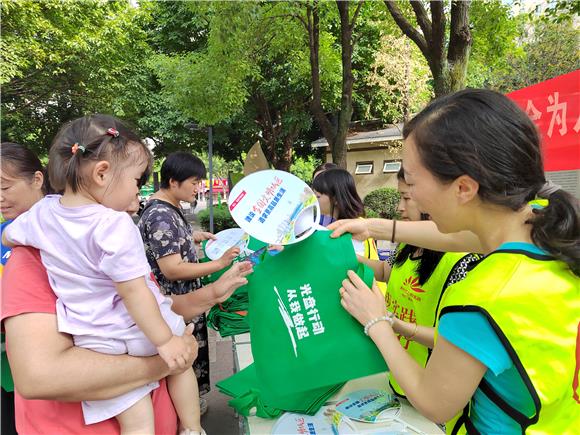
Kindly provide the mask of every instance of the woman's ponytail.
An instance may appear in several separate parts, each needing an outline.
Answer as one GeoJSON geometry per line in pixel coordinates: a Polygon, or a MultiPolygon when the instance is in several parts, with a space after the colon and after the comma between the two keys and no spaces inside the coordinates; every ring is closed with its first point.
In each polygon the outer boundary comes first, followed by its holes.
{"type": "Polygon", "coordinates": [[[531,236],[535,245],[547,251],[554,257],[568,264],[574,274],[580,277],[580,203],[575,197],[554,185],[548,183],[538,194],[538,197],[548,199],[548,204],[542,208],[533,208],[534,216],[531,220],[532,227],[531,236]]]}

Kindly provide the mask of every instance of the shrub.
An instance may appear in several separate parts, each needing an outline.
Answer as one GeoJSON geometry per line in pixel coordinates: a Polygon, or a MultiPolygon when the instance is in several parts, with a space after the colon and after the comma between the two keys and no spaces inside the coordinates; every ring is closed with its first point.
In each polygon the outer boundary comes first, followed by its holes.
{"type": "Polygon", "coordinates": [[[373,191],[366,195],[363,201],[367,215],[367,217],[377,217],[391,219],[395,218],[397,214],[396,211],[400,197],[397,189],[387,187],[385,188],[380,188],[373,191]]]}
{"type": "MultiPolygon", "coordinates": [[[[220,206],[214,205],[213,210],[214,229],[214,233],[217,233],[223,230],[235,227],[237,227],[237,225],[231,216],[225,203],[220,206]]],[[[206,231],[209,231],[209,209],[205,209],[197,213],[197,218],[201,227],[206,231]]]]}

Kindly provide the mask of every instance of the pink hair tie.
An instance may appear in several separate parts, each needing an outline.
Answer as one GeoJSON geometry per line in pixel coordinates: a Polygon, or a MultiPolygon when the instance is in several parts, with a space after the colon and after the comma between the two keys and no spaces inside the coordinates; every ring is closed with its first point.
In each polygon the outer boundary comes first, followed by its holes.
{"type": "Polygon", "coordinates": [[[114,138],[120,137],[119,136],[119,132],[115,129],[113,128],[109,128],[106,133],[106,134],[110,135],[114,138]]]}

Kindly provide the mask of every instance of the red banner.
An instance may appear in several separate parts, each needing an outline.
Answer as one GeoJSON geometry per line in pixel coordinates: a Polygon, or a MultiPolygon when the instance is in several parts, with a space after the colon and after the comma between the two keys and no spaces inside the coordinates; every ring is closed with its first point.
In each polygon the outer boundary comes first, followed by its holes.
{"type": "Polygon", "coordinates": [[[545,171],[580,170],[580,70],[575,71],[516,91],[506,95],[517,103],[530,117],[538,126],[542,136],[543,151],[545,171]]]}

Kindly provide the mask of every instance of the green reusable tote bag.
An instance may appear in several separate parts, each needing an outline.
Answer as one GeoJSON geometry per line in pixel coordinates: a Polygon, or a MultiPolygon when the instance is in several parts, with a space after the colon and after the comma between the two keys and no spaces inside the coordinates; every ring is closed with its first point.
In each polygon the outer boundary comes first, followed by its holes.
{"type": "Polygon", "coordinates": [[[340,383],[352,379],[387,370],[386,363],[370,338],[364,334],[362,326],[341,306],[339,289],[349,270],[356,270],[367,285],[372,286],[373,271],[357,261],[350,234],[334,239],[330,237],[330,231],[317,231],[308,238],[296,244],[288,246],[278,255],[266,258],[249,277],[248,289],[250,301],[249,316],[252,349],[257,375],[262,386],[263,399],[268,402],[268,392],[276,392],[277,396],[301,392],[340,383]]]}

